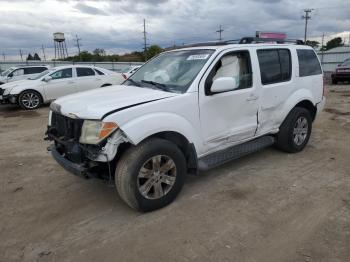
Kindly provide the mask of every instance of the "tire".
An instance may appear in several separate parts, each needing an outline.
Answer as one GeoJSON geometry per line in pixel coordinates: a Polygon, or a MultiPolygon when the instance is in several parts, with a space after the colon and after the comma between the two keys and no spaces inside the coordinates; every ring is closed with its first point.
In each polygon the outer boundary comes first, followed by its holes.
{"type": "Polygon", "coordinates": [[[184,156],[180,149],[174,144],[166,140],[157,138],[150,138],[137,146],[133,146],[126,151],[118,162],[115,175],[115,182],[117,190],[121,198],[131,207],[139,211],[146,212],[161,208],[172,202],[176,197],[180,191],[183,185],[186,172],[186,161],[184,156]],[[160,163],[158,167],[156,163],[160,163]]]}
{"type": "Polygon", "coordinates": [[[40,93],[37,92],[33,90],[28,90],[21,92],[18,98],[18,103],[21,108],[25,110],[34,110],[38,108],[42,105],[43,101],[41,96],[40,93]]]}
{"type": "Polygon", "coordinates": [[[277,140],[276,144],[277,148],[289,153],[294,153],[302,151],[305,147],[309,140],[312,128],[312,120],[310,112],[307,109],[299,107],[295,107],[288,115],[280,127],[280,131],[277,135],[277,140]]]}
{"type": "Polygon", "coordinates": [[[334,79],[332,79],[332,84],[337,85],[338,84],[338,80],[334,79]]]}

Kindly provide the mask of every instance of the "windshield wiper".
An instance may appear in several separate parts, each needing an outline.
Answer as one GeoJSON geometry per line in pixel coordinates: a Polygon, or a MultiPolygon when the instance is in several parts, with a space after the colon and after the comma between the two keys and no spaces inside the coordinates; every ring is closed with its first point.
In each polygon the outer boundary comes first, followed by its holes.
{"type": "Polygon", "coordinates": [[[135,85],[136,86],[140,87],[140,83],[133,80],[134,79],[129,78],[125,81],[128,81],[135,85]]]}
{"type": "Polygon", "coordinates": [[[145,83],[150,84],[164,91],[169,91],[169,88],[165,85],[164,84],[152,81],[145,80],[141,80],[141,82],[145,83]]]}

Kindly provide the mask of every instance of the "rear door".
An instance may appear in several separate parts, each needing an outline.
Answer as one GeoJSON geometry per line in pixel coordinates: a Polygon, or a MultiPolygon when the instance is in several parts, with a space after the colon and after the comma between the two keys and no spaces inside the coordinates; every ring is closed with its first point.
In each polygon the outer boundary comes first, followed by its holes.
{"type": "Polygon", "coordinates": [[[73,74],[73,68],[66,68],[55,71],[49,75],[53,78],[48,82],[42,81],[44,87],[44,91],[46,95],[47,100],[53,100],[62,96],[74,93],[77,91],[75,83],[75,79],[76,79],[73,74]]]}
{"type": "Polygon", "coordinates": [[[76,72],[77,78],[76,82],[77,82],[77,92],[90,90],[96,88],[101,87],[102,83],[102,79],[101,81],[102,76],[98,75],[92,68],[86,67],[76,67],[76,72]]]}
{"type": "Polygon", "coordinates": [[[293,92],[294,88],[292,77],[293,70],[295,66],[292,62],[292,52],[287,48],[273,48],[269,47],[267,48],[258,48],[256,53],[260,68],[259,81],[261,92],[259,104],[259,124],[257,132],[257,135],[265,133],[280,127],[280,113],[284,105],[284,103],[293,92]]]}

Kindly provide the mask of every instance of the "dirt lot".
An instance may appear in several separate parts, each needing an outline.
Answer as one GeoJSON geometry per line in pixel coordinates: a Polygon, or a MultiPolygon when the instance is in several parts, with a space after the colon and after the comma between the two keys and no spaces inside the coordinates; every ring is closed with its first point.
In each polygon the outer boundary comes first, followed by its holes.
{"type": "Polygon", "coordinates": [[[46,151],[48,144],[43,139],[47,121],[48,107],[33,112],[25,112],[11,106],[0,106],[0,261],[197,261],[328,261],[350,261],[350,85],[329,88],[326,109],[315,123],[310,143],[304,151],[298,154],[286,154],[271,148],[201,174],[197,177],[189,177],[180,195],[173,204],[156,212],[141,214],[130,209],[120,200],[115,190],[100,181],[82,179],[69,174],[56,164],[46,151]]]}

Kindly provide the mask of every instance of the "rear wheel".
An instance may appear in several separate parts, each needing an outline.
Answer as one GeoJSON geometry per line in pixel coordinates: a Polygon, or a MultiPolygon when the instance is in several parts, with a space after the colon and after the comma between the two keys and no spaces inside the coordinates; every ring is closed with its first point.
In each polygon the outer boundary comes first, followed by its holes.
{"type": "Polygon", "coordinates": [[[179,148],[174,144],[166,140],[157,138],[151,138],[137,146],[129,148],[118,162],[115,177],[115,181],[118,192],[120,196],[130,207],[143,212],[150,211],[166,206],[174,200],[180,191],[183,185],[186,172],[186,162],[183,154],[179,148]]]}
{"type": "Polygon", "coordinates": [[[277,136],[277,140],[276,145],[279,149],[290,153],[294,153],[302,151],[308,142],[311,133],[312,127],[312,120],[310,112],[306,108],[295,107],[288,115],[280,127],[280,130],[277,136]]]}
{"type": "Polygon", "coordinates": [[[28,90],[21,93],[18,98],[18,103],[23,109],[28,110],[32,110],[36,109],[40,107],[42,103],[42,99],[41,95],[37,92],[33,90],[28,90]]]}
{"type": "Polygon", "coordinates": [[[338,80],[334,79],[332,79],[332,84],[336,85],[338,82],[338,80]]]}

